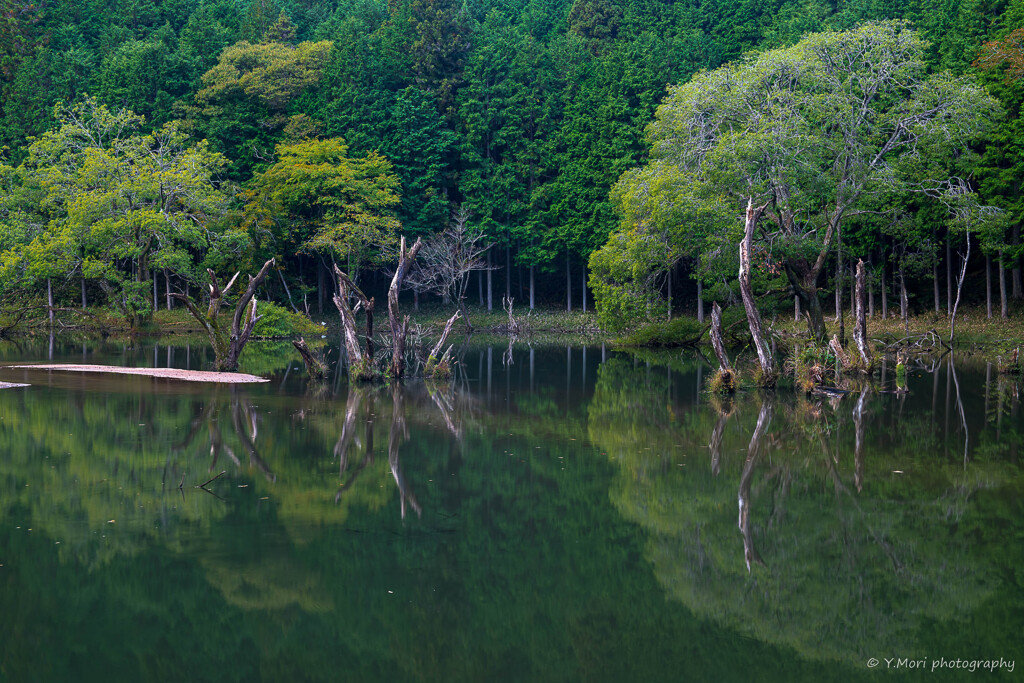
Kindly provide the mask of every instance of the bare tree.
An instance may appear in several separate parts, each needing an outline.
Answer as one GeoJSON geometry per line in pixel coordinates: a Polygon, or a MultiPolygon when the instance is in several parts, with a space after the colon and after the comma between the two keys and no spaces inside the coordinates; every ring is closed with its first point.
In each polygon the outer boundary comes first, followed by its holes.
{"type": "Polygon", "coordinates": [[[270,258],[255,277],[249,276],[248,287],[236,304],[230,329],[226,329],[219,317],[219,313],[222,303],[239,276],[237,272],[223,289],[219,286],[218,280],[214,272],[208,269],[210,279],[209,292],[209,307],[204,315],[187,295],[175,293],[171,296],[184,302],[189,311],[207,332],[214,350],[216,370],[235,372],[238,368],[238,359],[244,347],[250,338],[255,324],[262,316],[257,316],[255,292],[258,286],[263,282],[275,260],[270,258]]]}
{"type": "Polygon", "coordinates": [[[484,233],[471,229],[467,224],[471,213],[461,206],[453,215],[451,224],[442,232],[425,241],[418,264],[409,274],[407,280],[414,288],[433,292],[455,302],[464,320],[467,332],[473,331],[465,304],[465,298],[470,272],[485,270],[489,268],[484,256],[491,245],[486,243],[484,233]]]}

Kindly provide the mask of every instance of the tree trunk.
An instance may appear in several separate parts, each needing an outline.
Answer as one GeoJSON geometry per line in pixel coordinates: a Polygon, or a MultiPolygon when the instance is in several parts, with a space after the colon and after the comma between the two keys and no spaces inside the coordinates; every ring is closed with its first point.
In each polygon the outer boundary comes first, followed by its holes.
{"type": "Polygon", "coordinates": [[[358,336],[354,314],[349,305],[349,300],[352,295],[350,289],[356,289],[346,274],[335,264],[334,269],[337,282],[337,291],[332,298],[341,318],[343,339],[345,343],[346,352],[348,360],[350,377],[357,380],[372,379],[372,364],[365,361],[362,349],[358,336]]]}
{"type": "Polygon", "coordinates": [[[823,311],[821,306],[821,302],[817,294],[815,283],[817,276],[814,272],[808,274],[806,281],[802,281],[788,262],[784,264],[787,277],[794,292],[801,302],[801,312],[807,320],[809,334],[811,338],[823,344],[826,337],[826,330],[823,311]]]}
{"type": "MultiPolygon", "coordinates": [[[[587,288],[586,264],[581,268],[582,292],[582,310],[585,314],[587,311],[587,288]]],[[[671,320],[671,309],[668,316],[671,320]]],[[[671,305],[671,299],[670,301],[670,307],[671,305]]]]}
{"type": "Polygon", "coordinates": [[[697,317],[699,323],[704,323],[704,317],[703,290],[702,282],[699,278],[697,281],[697,317]]]}
{"type": "Polygon", "coordinates": [[[490,312],[493,308],[493,286],[492,275],[493,271],[491,267],[492,263],[491,256],[491,251],[489,248],[486,253],[487,263],[486,277],[487,303],[487,310],[490,312]]]}
{"type": "Polygon", "coordinates": [[[566,249],[566,272],[567,294],[567,312],[571,313],[572,309],[571,282],[570,253],[568,247],[566,249]]]}
{"type": "Polygon", "coordinates": [[[720,370],[731,370],[730,362],[726,353],[722,337],[722,331],[721,310],[716,300],[712,307],[710,337],[713,349],[720,366],[720,370]]]}
{"type": "Polygon", "coordinates": [[[535,306],[535,290],[534,267],[532,264],[529,268],[529,304],[530,310],[533,310],[535,306]]]}
{"type": "Polygon", "coordinates": [[[719,368],[716,374],[716,379],[712,381],[712,388],[717,393],[734,393],[736,389],[736,379],[727,355],[722,338],[721,310],[717,302],[713,302],[712,311],[712,320],[710,332],[711,343],[719,363],[719,368]]]}
{"type": "Polygon", "coordinates": [[[868,286],[868,317],[873,318],[875,310],[875,292],[873,287],[868,286]]]}
{"type": "Polygon", "coordinates": [[[81,292],[82,308],[84,311],[87,307],[86,285],[86,281],[84,277],[82,277],[81,282],[81,292]]]}
{"type": "Polygon", "coordinates": [[[667,271],[667,295],[668,300],[667,305],[667,317],[670,322],[672,319],[672,268],[670,267],[667,271]]]}
{"type": "MultiPolygon", "coordinates": [[[[933,278],[934,300],[934,307],[935,313],[940,313],[940,292],[938,268],[938,253],[935,252],[933,262],[933,278]]],[[[933,240],[937,241],[937,230],[933,229],[933,240]]]]}
{"type": "Polygon", "coordinates": [[[946,267],[947,289],[947,315],[951,315],[953,308],[953,280],[951,239],[951,235],[947,232],[946,245],[946,267]]]}
{"type": "Polygon", "coordinates": [[[738,277],[743,301],[749,326],[757,352],[761,371],[760,383],[764,386],[774,386],[776,378],[770,347],[765,342],[760,314],[757,309],[750,280],[750,256],[754,231],[761,216],[767,205],[754,207],[750,197],[745,216],[745,235],[740,244],[739,253],[740,264],[738,277]]]}
{"type": "Polygon", "coordinates": [[[407,251],[404,235],[400,242],[399,261],[388,292],[388,311],[393,343],[393,350],[390,374],[392,378],[400,378],[404,375],[405,363],[405,345],[408,329],[409,317],[405,316],[400,322],[399,318],[398,295],[403,279],[414,261],[418,252],[422,246],[422,241],[418,237],[412,248],[407,251]]]}
{"type": "Polygon", "coordinates": [[[505,283],[505,299],[511,299],[511,278],[512,274],[511,267],[511,249],[508,245],[505,250],[506,254],[505,283]]]}
{"type": "Polygon", "coordinates": [[[451,372],[448,362],[449,356],[452,349],[450,345],[447,351],[443,351],[444,346],[455,322],[459,318],[461,314],[458,309],[448,320],[441,336],[431,351],[425,364],[423,373],[425,378],[433,378],[438,379],[449,377],[451,372]]]}
{"type": "Polygon", "coordinates": [[[887,287],[885,274],[885,265],[884,262],[881,271],[881,313],[883,321],[887,320],[888,314],[887,287]]]}
{"type": "Polygon", "coordinates": [[[167,270],[163,268],[163,272],[165,279],[165,288],[166,310],[172,310],[172,294],[171,290],[170,277],[167,270]]]}
{"type": "Polygon", "coordinates": [[[794,321],[799,322],[801,314],[800,305],[800,300],[799,296],[794,295],[794,321]]]}
{"type": "Polygon", "coordinates": [[[991,255],[986,254],[985,259],[986,289],[986,309],[987,319],[992,319],[992,292],[991,269],[991,255]]]}
{"type": "Polygon", "coordinates": [[[858,260],[855,278],[855,291],[854,318],[855,322],[854,333],[854,340],[866,371],[870,366],[870,357],[868,353],[866,330],[865,281],[866,277],[864,264],[862,260],[858,260]]]}
{"type": "Polygon", "coordinates": [[[843,305],[842,304],[842,289],[843,285],[842,278],[843,271],[842,260],[842,246],[841,233],[837,233],[837,250],[836,261],[835,286],[835,322],[840,324],[840,338],[844,337],[843,305]]]}
{"type": "Polygon", "coordinates": [[[901,264],[899,272],[900,286],[900,300],[901,316],[904,326],[905,333],[909,338],[909,307],[908,298],[905,280],[905,273],[901,264]]]}
{"type": "Polygon", "coordinates": [[[1002,319],[1008,319],[1008,304],[1006,287],[1005,266],[1005,257],[1003,253],[1000,253],[998,268],[999,276],[999,285],[1001,305],[1001,315],[1002,319]]]}
{"type": "Polygon", "coordinates": [[[318,313],[321,317],[323,316],[324,302],[324,293],[326,286],[326,280],[324,276],[325,267],[320,258],[318,256],[317,261],[318,293],[318,313]]]}
{"type": "Polygon", "coordinates": [[[208,333],[215,356],[215,371],[237,371],[239,356],[250,338],[255,325],[261,317],[257,315],[256,289],[262,284],[270,269],[275,263],[275,259],[269,259],[263,266],[256,277],[250,276],[248,286],[236,305],[230,329],[225,330],[221,324],[218,314],[223,300],[240,275],[236,273],[222,290],[213,270],[207,269],[210,278],[209,297],[209,305],[205,316],[189,298],[186,287],[186,294],[172,294],[173,297],[183,301],[189,311],[208,333]]]}
{"type": "Polygon", "coordinates": [[[304,339],[300,337],[300,339],[291,341],[293,345],[299,353],[302,358],[307,370],[310,379],[317,382],[321,381],[327,376],[328,370],[327,364],[310,349],[304,339]]]}
{"type": "MultiPolygon", "coordinates": [[[[1022,273],[1020,265],[1020,257],[1014,258],[1014,266],[1012,272],[1012,295],[1014,299],[1018,299],[1024,296],[1024,287],[1022,287],[1022,273]]],[[[1021,225],[1018,223],[1013,226],[1012,233],[1012,243],[1015,247],[1020,244],[1021,225]]]]}
{"type": "Polygon", "coordinates": [[[956,292],[956,296],[950,314],[950,345],[954,339],[956,316],[962,293],[962,289],[965,278],[971,249],[971,241],[969,232],[965,234],[966,242],[966,251],[963,260],[961,271],[957,281],[956,292]]]}
{"type": "Polygon", "coordinates": [[[54,302],[52,288],[52,283],[50,278],[47,278],[48,315],[49,325],[52,329],[55,324],[54,302]]]}

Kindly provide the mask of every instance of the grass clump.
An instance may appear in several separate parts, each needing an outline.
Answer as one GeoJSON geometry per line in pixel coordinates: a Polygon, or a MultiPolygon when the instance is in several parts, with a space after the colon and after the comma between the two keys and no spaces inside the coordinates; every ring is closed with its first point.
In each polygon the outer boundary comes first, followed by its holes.
{"type": "Polygon", "coordinates": [[[738,374],[735,370],[720,368],[718,371],[713,373],[707,380],[707,391],[713,395],[723,396],[735,393],[738,387],[739,382],[738,374]]]}

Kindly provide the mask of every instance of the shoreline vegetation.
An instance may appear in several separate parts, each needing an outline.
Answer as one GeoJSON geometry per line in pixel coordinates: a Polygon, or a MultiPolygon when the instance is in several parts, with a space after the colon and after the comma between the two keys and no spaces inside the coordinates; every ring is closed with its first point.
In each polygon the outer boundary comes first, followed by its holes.
{"type": "MultiPolygon", "coordinates": [[[[530,343],[601,343],[617,349],[659,349],[694,348],[713,360],[709,318],[702,324],[694,315],[680,314],[667,321],[653,321],[617,334],[601,327],[595,312],[538,309],[512,314],[517,333],[511,335],[508,311],[466,305],[474,327],[471,335],[458,325],[451,331],[451,341],[461,344],[468,339],[505,341],[512,338],[530,343]]],[[[987,318],[984,306],[962,308],[957,314],[957,333],[951,345],[948,339],[949,316],[930,312],[909,316],[906,322],[891,315],[884,320],[878,312],[866,320],[866,336],[874,354],[894,356],[903,348],[906,355],[943,354],[951,351],[976,356],[1002,366],[1008,363],[1015,349],[1024,346],[1024,324],[1019,313],[1008,318],[987,318]]],[[[158,311],[147,329],[132,331],[122,317],[103,309],[63,312],[57,326],[51,329],[45,316],[26,320],[7,336],[13,339],[50,334],[80,336],[86,338],[204,338],[205,332],[186,310],[158,311]]],[[[275,310],[273,326],[257,327],[253,340],[269,341],[308,338],[339,344],[342,332],[338,315],[308,316],[275,310]]],[[[765,324],[768,340],[784,354],[803,353],[818,346],[808,335],[806,325],[789,314],[765,314],[765,324]]],[[[723,342],[740,367],[756,360],[742,306],[725,308],[723,326],[723,342]]],[[[410,337],[428,344],[442,332],[453,307],[432,303],[410,313],[410,337]]],[[[843,347],[853,348],[851,316],[846,312],[847,339],[843,347]]],[[[830,334],[840,328],[833,314],[825,317],[830,334]]],[[[366,326],[357,326],[362,335],[366,326]]]]}

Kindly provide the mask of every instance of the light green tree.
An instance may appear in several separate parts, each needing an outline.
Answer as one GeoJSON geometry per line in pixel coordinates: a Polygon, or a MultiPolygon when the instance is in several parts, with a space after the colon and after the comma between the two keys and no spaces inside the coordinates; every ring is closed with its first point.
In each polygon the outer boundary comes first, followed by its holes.
{"type": "MultiPolygon", "coordinates": [[[[827,258],[836,245],[844,221],[866,210],[865,202],[910,191],[933,192],[949,183],[914,175],[923,154],[935,161],[950,160],[968,146],[997,114],[998,104],[971,80],[943,73],[929,74],[925,62],[925,42],[903,22],[870,23],[850,31],[812,34],[793,47],[769,51],[694,77],[690,82],[671,89],[648,131],[652,146],[652,170],[686,179],[693,195],[715,202],[729,200],[729,214],[738,217],[749,204],[757,242],[752,253],[757,268],[783,271],[793,292],[801,299],[812,337],[824,338],[825,326],[817,289],[827,258]]],[[[643,173],[625,177],[623,194],[636,193],[635,183],[647,182],[643,173]]],[[[680,231],[681,240],[700,242],[707,230],[680,231]]]]}
{"type": "Polygon", "coordinates": [[[3,232],[15,231],[22,236],[5,251],[0,262],[0,276],[6,281],[35,281],[78,270],[84,278],[95,279],[107,293],[110,301],[135,327],[152,312],[149,292],[153,272],[164,269],[191,278],[203,254],[215,238],[209,226],[226,212],[228,197],[215,183],[215,174],[225,165],[224,157],[209,150],[204,140],[194,144],[174,123],[146,135],[140,132],[144,119],[128,110],[113,111],[89,98],[74,107],[58,106],[54,115],[60,125],[31,144],[28,157],[18,168],[4,171],[19,190],[4,198],[22,201],[10,211],[3,232]]]}
{"type": "Polygon", "coordinates": [[[245,200],[244,223],[257,242],[278,253],[292,253],[291,249],[320,254],[357,265],[370,260],[383,248],[393,245],[400,223],[392,214],[400,201],[397,191],[400,184],[388,160],[373,151],[360,159],[348,156],[348,147],[342,138],[324,139],[307,139],[278,145],[276,149],[277,162],[255,178],[253,184],[243,195],[245,200]]]}

